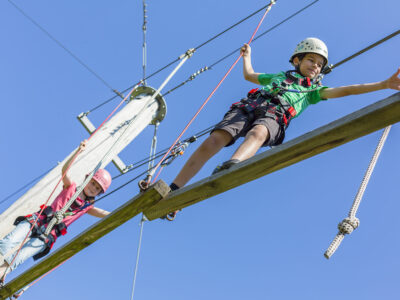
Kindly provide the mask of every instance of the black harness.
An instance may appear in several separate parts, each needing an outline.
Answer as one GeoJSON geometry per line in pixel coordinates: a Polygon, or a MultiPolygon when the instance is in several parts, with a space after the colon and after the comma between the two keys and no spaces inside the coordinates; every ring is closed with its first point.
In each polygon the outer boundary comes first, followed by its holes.
{"type": "MultiPolygon", "coordinates": [[[[318,86],[313,89],[309,89],[305,91],[301,91],[288,89],[291,85],[296,84],[309,88],[315,83],[310,78],[306,77],[301,78],[295,77],[292,73],[296,71],[287,71],[285,80],[278,85],[277,83],[272,83],[272,89],[268,91],[256,88],[249,91],[246,98],[241,99],[241,101],[232,104],[231,109],[238,108],[255,117],[255,118],[268,117],[277,121],[284,133],[290,123],[291,119],[296,116],[297,112],[283,96],[286,92],[305,93],[311,92],[319,88],[318,86]]],[[[282,143],[284,138],[284,134],[283,135],[276,144],[282,143]]]]}
{"type": "MultiPolygon", "coordinates": [[[[55,213],[51,206],[46,206],[42,205],[39,210],[36,214],[32,214],[25,216],[18,216],[14,222],[14,225],[17,225],[21,222],[25,220],[34,226],[31,231],[30,237],[34,238],[38,238],[45,243],[46,247],[43,251],[33,256],[33,259],[36,260],[48,254],[53,246],[55,242],[55,238],[52,234],[44,235],[47,225],[51,220],[54,216],[55,213]],[[41,210],[42,212],[37,219],[37,214],[38,216],[41,210]]],[[[53,227],[56,237],[57,237],[67,234],[67,228],[66,223],[62,222],[57,224],[53,227]]],[[[78,211],[87,206],[91,202],[85,201],[82,206],[75,200],[68,210],[67,215],[75,214],[77,210],[78,211]]]]}

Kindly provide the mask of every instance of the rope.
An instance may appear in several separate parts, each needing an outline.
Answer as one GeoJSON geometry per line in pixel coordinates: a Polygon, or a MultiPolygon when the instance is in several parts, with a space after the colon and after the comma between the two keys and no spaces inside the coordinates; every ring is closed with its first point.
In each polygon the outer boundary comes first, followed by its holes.
{"type": "MultiPolygon", "coordinates": [[[[49,196],[45,203],[42,207],[38,215],[38,217],[33,223],[29,231],[21,244],[12,261],[6,269],[4,273],[0,279],[0,281],[4,282],[9,269],[13,264],[27,239],[36,225],[39,218],[42,215],[43,211],[47,205],[57,188],[60,183],[64,178],[72,165],[81,151],[77,150],[69,162],[69,164],[49,196]]],[[[107,121],[125,101],[131,94],[134,90],[133,88],[123,101],[122,100],[100,125],[90,136],[87,140],[89,141],[102,127],[107,121]]],[[[51,228],[55,225],[56,220],[54,217],[51,221],[53,224],[51,228]]],[[[75,202],[76,197],[80,194],[80,190],[79,194],[75,194],[73,197],[75,202]]],[[[90,178],[93,177],[94,173],[92,171],[90,178]]],[[[73,203],[71,202],[67,209],[73,203]]],[[[86,182],[85,186],[88,183],[86,182]]],[[[46,234],[50,233],[50,231],[46,234]]],[[[62,212],[65,213],[65,211],[62,212]]],[[[50,223],[49,226],[50,228],[50,223]]]]}
{"type": "Polygon", "coordinates": [[[361,202],[366,188],[382,149],[389,133],[391,126],[387,126],[384,130],[369,165],[362,181],[359,189],[352,206],[347,217],[342,222],[338,224],[338,232],[336,236],[324,254],[324,256],[328,259],[333,255],[341,243],[344,238],[345,234],[351,234],[355,229],[359,227],[360,222],[356,215],[358,209],[361,202]]]}
{"type": "Polygon", "coordinates": [[[116,94],[116,95],[121,97],[120,93],[117,90],[113,89],[111,85],[97,73],[86,64],[78,57],[64,45],[54,37],[43,27],[31,17],[11,0],[7,1],[13,6],[25,17],[30,21],[46,35],[52,40],[60,47],[66,52],[76,61],[86,69],[100,81],[107,87],[116,94]]]}
{"type": "MultiPolygon", "coordinates": [[[[299,14],[306,9],[318,2],[320,0],[316,0],[311,3],[297,11],[291,15],[272,27],[262,33],[253,39],[254,42],[260,38],[289,20],[299,14]]],[[[228,54],[214,63],[210,65],[210,69],[232,55],[236,53],[242,48],[240,47],[239,47],[228,54]]]]}
{"type": "MultiPolygon", "coordinates": [[[[213,40],[230,30],[237,26],[256,14],[264,9],[270,5],[269,3],[268,5],[264,6],[238,22],[231,26],[227,29],[221,32],[194,48],[192,49],[195,51],[199,49],[213,40]]],[[[163,67],[157,70],[148,76],[139,81],[140,82],[144,82],[159,73],[173,64],[180,60],[180,57],[172,61],[163,67]]],[[[94,111],[99,108],[116,98],[116,96],[114,96],[110,98],[101,103],[97,106],[91,109],[86,113],[88,114],[94,111]]],[[[121,92],[125,92],[134,86],[131,86],[121,92]]],[[[318,1],[320,0],[315,0],[318,1]]]]}
{"type": "MultiPolygon", "coordinates": [[[[107,153],[103,157],[97,165],[92,171],[85,179],[82,184],[75,193],[69,200],[63,208],[57,212],[55,216],[51,219],[45,231],[44,235],[48,236],[55,225],[62,221],[65,213],[80,194],[88,183],[92,178],[96,172],[100,169],[104,161],[106,161],[112,153],[112,151],[133,123],[132,120],[137,116],[134,116],[130,121],[129,119],[128,125],[117,139],[109,149],[107,153]],[[59,214],[58,219],[57,218],[57,213],[59,214]]],[[[158,89],[144,104],[142,108],[136,115],[140,115],[154,99],[158,96],[160,92],[168,82],[183,64],[193,53],[190,49],[184,55],[180,63],[171,73],[164,81],[158,89]]],[[[132,90],[127,97],[134,91],[132,90]]],[[[125,101],[126,99],[122,100],[125,101]]]]}
{"type": "MultiPolygon", "coordinates": [[[[144,222],[148,220],[147,219],[143,213],[142,214],[140,225],[140,230],[139,241],[138,245],[136,261],[133,280],[132,285],[131,300],[133,300],[135,289],[139,263],[140,254],[142,241],[143,234],[144,222]]],[[[148,167],[147,170],[147,175],[150,179],[151,177],[151,170],[153,169],[154,165],[155,155],[157,143],[157,130],[160,122],[156,122],[153,137],[150,150],[148,167]]]]}
{"type": "MultiPolygon", "coordinates": [[[[170,147],[166,154],[163,157],[158,163],[155,168],[155,170],[159,168],[161,164],[182,136],[193,122],[198,115],[208,102],[229,74],[238,62],[242,56],[241,52],[239,56],[236,60],[231,66],[220,81],[207,98],[186,126],[182,131],[177,138],[170,147]]],[[[272,0],[265,11],[265,12],[258,24],[251,37],[248,43],[250,45],[254,37],[266,16],[271,9],[275,2],[276,1],[272,0]]],[[[161,169],[157,174],[155,178],[154,177],[153,182],[157,179],[161,171],[161,169]]]]}

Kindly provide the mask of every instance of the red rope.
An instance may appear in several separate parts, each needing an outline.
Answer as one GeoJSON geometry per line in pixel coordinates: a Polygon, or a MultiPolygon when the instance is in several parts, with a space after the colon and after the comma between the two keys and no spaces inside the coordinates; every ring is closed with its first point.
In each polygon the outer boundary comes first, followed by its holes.
{"type": "MultiPolygon", "coordinates": [[[[21,250],[24,244],[28,238],[34,227],[37,223],[37,221],[53,195],[61,181],[63,180],[67,173],[81,151],[77,151],[72,158],[65,172],[64,172],[49,196],[45,203],[42,207],[39,213],[37,218],[32,225],[28,233],[23,241],[20,246],[13,259],[4,273],[0,279],[0,281],[4,282],[7,274],[6,274],[8,269],[12,266],[21,250]]],[[[116,107],[107,117],[101,124],[90,136],[87,140],[89,141],[98,131],[108,120],[130,96],[138,84],[128,93],[128,94],[116,107]]]]}
{"type": "MultiPolygon", "coordinates": [[[[211,93],[203,103],[196,113],[189,122],[174,142],[171,146],[167,152],[158,163],[155,168],[154,170],[157,170],[160,166],[163,161],[168,155],[172,149],[181,138],[186,131],[193,122],[197,117],[198,115],[214,94],[229,74],[236,65],[242,56],[241,52],[239,56],[236,60],[225,74],[211,93]]],[[[263,16],[259,22],[250,39],[248,43],[250,45],[254,38],[254,37],[265,18],[275,1],[271,1],[271,2],[268,6],[263,16]]],[[[160,169],[155,177],[154,176],[153,183],[154,183],[160,174],[162,169],[160,169]]]]}

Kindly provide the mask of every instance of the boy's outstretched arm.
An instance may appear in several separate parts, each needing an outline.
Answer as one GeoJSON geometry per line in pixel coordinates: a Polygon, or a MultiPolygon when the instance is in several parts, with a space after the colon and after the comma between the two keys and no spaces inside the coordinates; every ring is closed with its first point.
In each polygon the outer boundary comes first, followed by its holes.
{"type": "Polygon", "coordinates": [[[340,87],[321,89],[320,94],[321,98],[325,99],[332,98],[336,98],[350,95],[354,95],[366,93],[384,89],[389,89],[400,90],[400,77],[399,79],[400,71],[400,67],[396,73],[387,79],[383,81],[374,83],[362,84],[352,85],[340,87]]]}
{"type": "Polygon", "coordinates": [[[86,146],[87,140],[83,140],[85,141],[82,141],[79,147],[73,155],[67,160],[62,169],[62,174],[60,175],[64,175],[63,180],[63,185],[64,189],[69,187],[72,183],[72,181],[68,174],[67,170],[68,170],[70,163],[71,165],[72,160],[78,152],[80,152],[84,150],[86,146]]]}
{"type": "Polygon", "coordinates": [[[260,84],[258,80],[258,75],[259,77],[260,73],[255,73],[252,66],[251,59],[251,48],[248,44],[244,44],[240,51],[243,57],[243,74],[245,79],[256,84],[260,84]]]}

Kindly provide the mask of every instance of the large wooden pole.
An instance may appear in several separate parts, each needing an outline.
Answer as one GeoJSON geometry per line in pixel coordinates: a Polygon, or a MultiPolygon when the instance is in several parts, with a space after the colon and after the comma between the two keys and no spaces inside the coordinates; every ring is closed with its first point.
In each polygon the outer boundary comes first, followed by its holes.
{"type": "MultiPolygon", "coordinates": [[[[161,121],[164,117],[166,113],[166,105],[161,95],[159,95],[153,100],[149,102],[155,91],[151,88],[147,87],[140,87],[132,93],[131,100],[90,139],[87,145],[86,150],[79,155],[69,171],[70,177],[79,185],[84,179],[85,175],[91,172],[108,151],[118,138],[123,134],[122,138],[118,142],[113,148],[112,153],[104,163],[105,166],[136,137],[143,129],[156,120],[161,121]]],[[[56,184],[61,177],[61,169],[65,162],[75,151],[75,149],[68,156],[26,193],[15,202],[4,212],[0,216],[0,239],[13,229],[13,223],[16,217],[26,215],[39,210],[40,205],[44,204],[50,195],[56,184]]],[[[49,205],[62,189],[62,184],[60,184],[50,200],[49,205]]]]}

